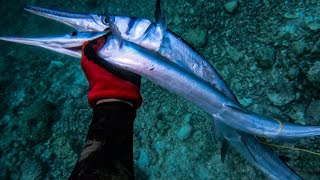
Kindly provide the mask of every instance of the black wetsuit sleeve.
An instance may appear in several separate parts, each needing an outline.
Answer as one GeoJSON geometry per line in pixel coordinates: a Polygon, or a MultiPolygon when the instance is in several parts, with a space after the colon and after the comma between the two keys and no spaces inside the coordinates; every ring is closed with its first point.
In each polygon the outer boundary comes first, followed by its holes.
{"type": "Polygon", "coordinates": [[[110,102],[97,105],[93,110],[93,118],[89,128],[85,146],[68,180],[88,179],[92,180],[101,179],[134,179],[133,164],[133,123],[136,116],[136,110],[128,104],[121,102],[110,102]]]}

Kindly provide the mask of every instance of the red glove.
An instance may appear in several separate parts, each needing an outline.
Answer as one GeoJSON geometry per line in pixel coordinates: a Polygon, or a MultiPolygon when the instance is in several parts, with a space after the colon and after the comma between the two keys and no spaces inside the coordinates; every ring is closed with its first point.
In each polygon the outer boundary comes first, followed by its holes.
{"type": "MultiPolygon", "coordinates": [[[[84,43],[82,47],[82,58],[81,65],[84,72],[89,82],[89,88],[88,101],[91,107],[95,107],[97,101],[104,99],[116,99],[126,101],[132,103],[135,108],[138,108],[142,102],[142,98],[140,92],[140,84],[141,76],[138,81],[134,81],[129,78],[121,78],[113,73],[105,69],[109,69],[100,67],[101,63],[97,63],[96,59],[99,58],[96,53],[101,48],[102,48],[105,42],[105,37],[102,37],[96,40],[84,43]],[[87,54],[88,50],[90,51],[90,55],[87,54]]],[[[117,69],[118,73],[119,71],[123,74],[131,76],[131,72],[123,71],[121,69],[117,69]]],[[[103,61],[100,57],[100,61],[103,61]]],[[[112,69],[115,70],[114,66],[112,69]]],[[[138,77],[134,74],[133,76],[138,77]]]]}

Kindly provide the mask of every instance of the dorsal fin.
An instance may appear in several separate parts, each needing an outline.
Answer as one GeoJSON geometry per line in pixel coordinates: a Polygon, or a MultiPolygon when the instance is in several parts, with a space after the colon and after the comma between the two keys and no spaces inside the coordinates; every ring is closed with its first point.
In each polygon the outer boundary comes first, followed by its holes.
{"type": "Polygon", "coordinates": [[[122,39],[121,33],[118,28],[112,21],[109,16],[108,18],[107,16],[109,25],[112,35],[114,38],[119,44],[119,46],[121,46],[123,42],[123,37],[122,39]]]}
{"type": "Polygon", "coordinates": [[[156,23],[161,25],[162,27],[166,28],[166,21],[164,15],[161,10],[161,7],[160,0],[156,0],[156,4],[155,15],[156,23]]]}

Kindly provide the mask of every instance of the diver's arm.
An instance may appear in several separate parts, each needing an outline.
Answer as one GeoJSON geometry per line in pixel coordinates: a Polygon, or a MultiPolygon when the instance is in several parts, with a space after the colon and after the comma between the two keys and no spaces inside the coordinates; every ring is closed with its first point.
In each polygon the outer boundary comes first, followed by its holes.
{"type": "Polygon", "coordinates": [[[93,117],[89,129],[86,141],[85,146],[69,178],[70,180],[81,179],[134,179],[133,164],[133,123],[136,116],[136,109],[141,105],[142,101],[140,93],[140,77],[109,66],[95,64],[96,52],[99,48],[103,46],[105,40],[103,36],[97,40],[90,42],[84,44],[81,64],[89,83],[90,88],[88,96],[89,105],[93,108],[93,117]]]}
{"type": "Polygon", "coordinates": [[[69,179],[123,179],[134,179],[133,162],[133,124],[136,114],[136,109],[124,102],[107,102],[96,105],[93,109],[93,116],[88,133],[85,146],[75,167],[69,179]]]}

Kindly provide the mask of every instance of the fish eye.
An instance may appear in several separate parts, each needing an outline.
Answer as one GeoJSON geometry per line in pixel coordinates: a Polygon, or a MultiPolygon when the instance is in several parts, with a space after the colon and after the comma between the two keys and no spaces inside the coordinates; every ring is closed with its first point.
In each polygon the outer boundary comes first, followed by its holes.
{"type": "Polygon", "coordinates": [[[108,25],[109,25],[110,20],[111,21],[114,21],[114,17],[107,14],[103,16],[102,15],[102,20],[103,24],[108,25]]]}
{"type": "Polygon", "coordinates": [[[105,16],[102,21],[103,21],[104,24],[108,24],[109,22],[109,17],[107,16],[105,16]]]}
{"type": "Polygon", "coordinates": [[[75,36],[79,33],[77,31],[73,31],[71,34],[71,36],[75,36]]]}

